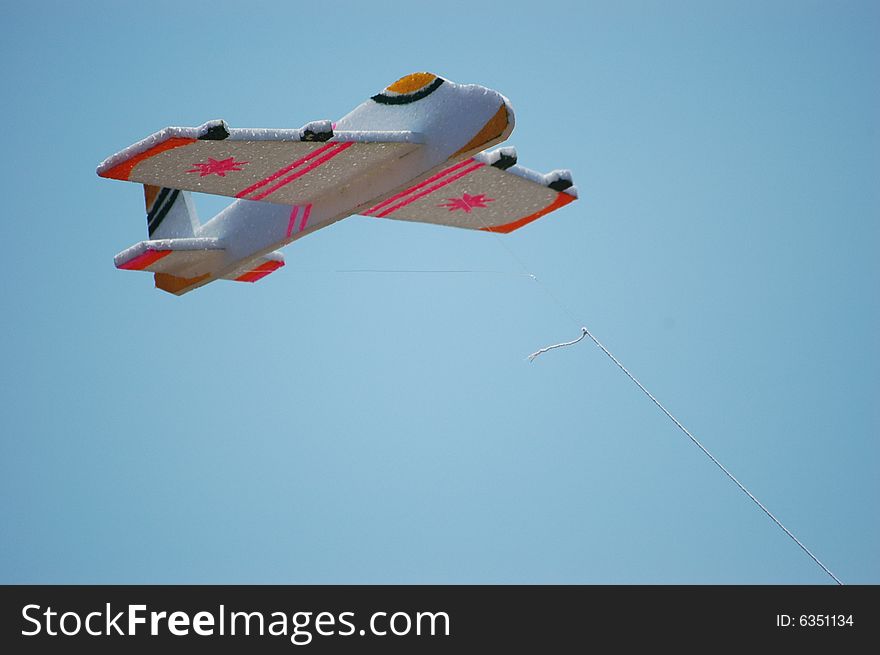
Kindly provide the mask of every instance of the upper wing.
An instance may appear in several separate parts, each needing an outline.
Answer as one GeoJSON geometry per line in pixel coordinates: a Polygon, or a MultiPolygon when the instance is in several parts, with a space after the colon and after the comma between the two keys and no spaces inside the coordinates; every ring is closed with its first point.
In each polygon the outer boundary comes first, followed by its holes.
{"type": "Polygon", "coordinates": [[[516,165],[516,154],[514,148],[506,147],[487,153],[482,153],[449,166],[438,173],[375,205],[362,213],[371,216],[439,224],[457,227],[507,233],[519,228],[576,199],[577,193],[568,170],[558,170],[544,175],[516,165]]]}
{"type": "Polygon", "coordinates": [[[297,130],[229,129],[223,121],[213,121],[196,128],[174,127],[166,128],[108,158],[97,169],[99,176],[177,189],[292,205],[304,203],[329,190],[346,184],[356,177],[387,161],[402,157],[419,147],[420,135],[412,132],[333,132],[330,121],[317,121],[297,130]]]}

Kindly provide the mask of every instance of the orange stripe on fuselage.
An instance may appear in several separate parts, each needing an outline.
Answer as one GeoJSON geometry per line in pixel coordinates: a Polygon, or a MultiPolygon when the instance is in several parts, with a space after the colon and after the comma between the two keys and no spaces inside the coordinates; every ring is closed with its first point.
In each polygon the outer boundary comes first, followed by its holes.
{"type": "Polygon", "coordinates": [[[198,139],[181,137],[172,137],[138,154],[104,172],[99,174],[102,177],[121,180],[128,180],[134,167],[143,161],[163,152],[172,149],[194,143],[198,139]]]}
{"type": "Polygon", "coordinates": [[[502,102],[502,104],[493,116],[468,143],[453,154],[450,158],[453,159],[463,154],[470,154],[488,147],[487,144],[503,135],[510,123],[510,118],[507,111],[507,105],[502,102]]]}
{"type": "Polygon", "coordinates": [[[556,199],[548,206],[532,214],[512,222],[502,225],[479,228],[484,231],[503,233],[509,233],[555,210],[568,204],[577,198],[564,192],[558,192],[556,199]]]}

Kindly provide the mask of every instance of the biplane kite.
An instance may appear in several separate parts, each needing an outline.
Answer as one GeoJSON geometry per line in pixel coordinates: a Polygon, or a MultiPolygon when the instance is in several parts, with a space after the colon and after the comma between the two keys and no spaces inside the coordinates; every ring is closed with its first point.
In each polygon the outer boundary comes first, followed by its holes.
{"type": "Polygon", "coordinates": [[[507,234],[574,200],[578,196],[567,169],[541,174],[516,165],[514,148],[486,149],[508,138],[514,126],[514,115],[508,100],[502,94],[478,85],[460,85],[428,73],[415,73],[400,79],[337,121],[314,121],[299,129],[235,129],[218,119],[196,127],[168,127],[106,159],[96,168],[99,176],[144,184],[149,238],[115,255],[116,268],[153,272],[156,286],[178,296],[217,279],[254,282],[285,265],[278,248],[353,214],[438,224],[507,234]],[[236,200],[206,223],[199,222],[190,192],[225,195],[236,200]]]}

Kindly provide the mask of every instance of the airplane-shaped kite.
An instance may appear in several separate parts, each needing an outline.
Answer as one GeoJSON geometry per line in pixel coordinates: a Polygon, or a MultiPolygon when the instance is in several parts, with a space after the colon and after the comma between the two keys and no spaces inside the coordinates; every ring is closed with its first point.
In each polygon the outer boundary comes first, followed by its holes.
{"type": "Polygon", "coordinates": [[[567,169],[542,174],[517,166],[515,149],[507,147],[488,152],[484,150],[506,139],[514,128],[514,115],[508,100],[498,92],[476,85],[460,85],[429,73],[414,73],[398,80],[336,122],[315,121],[299,129],[232,129],[219,119],[196,127],[168,127],[108,158],[96,169],[99,176],[144,184],[149,238],[115,255],[116,268],[154,272],[156,287],[179,296],[217,279],[254,283],[285,264],[278,248],[353,214],[508,233],[574,200],[578,196],[567,169]],[[238,199],[204,224],[197,218],[190,192],[217,194],[238,199]]]}

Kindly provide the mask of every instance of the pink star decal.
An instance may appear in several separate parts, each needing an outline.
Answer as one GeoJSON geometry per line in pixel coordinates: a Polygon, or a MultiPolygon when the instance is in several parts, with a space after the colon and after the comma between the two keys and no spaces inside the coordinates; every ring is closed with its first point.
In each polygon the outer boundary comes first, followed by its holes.
{"type": "Polygon", "coordinates": [[[239,167],[250,162],[244,161],[235,161],[234,156],[223,160],[216,160],[208,156],[207,162],[199,162],[193,164],[194,168],[185,172],[190,173],[199,173],[200,177],[216,174],[220,177],[225,177],[226,173],[243,170],[239,167]]]}
{"type": "Polygon", "coordinates": [[[442,207],[446,207],[450,212],[458,210],[462,210],[466,213],[470,213],[473,208],[485,208],[488,202],[494,201],[496,199],[489,198],[484,194],[472,195],[465,193],[459,198],[448,198],[446,203],[437,206],[442,207]]]}

